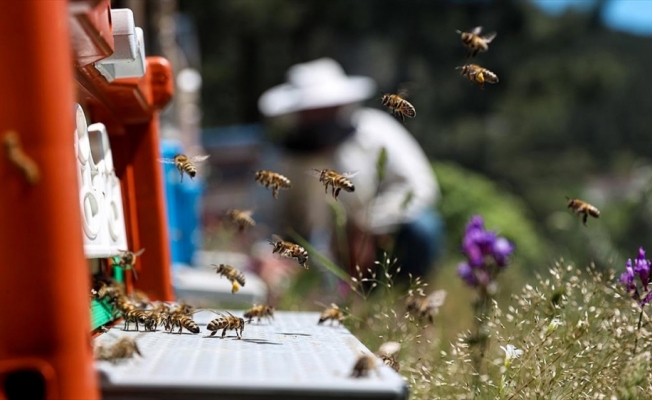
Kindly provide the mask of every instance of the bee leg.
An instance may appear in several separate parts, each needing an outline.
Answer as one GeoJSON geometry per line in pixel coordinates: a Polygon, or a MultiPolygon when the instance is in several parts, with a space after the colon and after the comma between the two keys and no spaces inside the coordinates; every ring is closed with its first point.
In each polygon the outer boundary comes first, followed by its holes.
{"type": "Polygon", "coordinates": [[[212,331],[209,336],[210,337],[214,336],[217,332],[217,330],[213,331],[212,331]]]}
{"type": "Polygon", "coordinates": [[[583,225],[586,226],[587,226],[588,214],[589,213],[584,213],[583,216],[583,225]]]}
{"type": "Polygon", "coordinates": [[[126,331],[128,327],[129,323],[128,325],[128,321],[129,320],[125,319],[125,324],[123,328],[123,331],[126,331]]]}
{"type": "Polygon", "coordinates": [[[222,333],[221,338],[224,338],[226,333],[226,330],[229,328],[224,328],[222,333]]]}
{"type": "Polygon", "coordinates": [[[476,49],[472,51],[471,56],[472,57],[478,56],[477,55],[479,51],[479,49],[476,49]]]}
{"type": "Polygon", "coordinates": [[[341,188],[337,188],[337,190],[335,192],[335,198],[337,199],[338,196],[341,190],[341,188]]]}
{"type": "Polygon", "coordinates": [[[181,180],[179,181],[183,182],[183,175],[184,175],[182,170],[180,170],[181,180]]]}
{"type": "Polygon", "coordinates": [[[279,189],[278,186],[273,186],[273,196],[276,200],[278,197],[278,193],[279,189]]]}

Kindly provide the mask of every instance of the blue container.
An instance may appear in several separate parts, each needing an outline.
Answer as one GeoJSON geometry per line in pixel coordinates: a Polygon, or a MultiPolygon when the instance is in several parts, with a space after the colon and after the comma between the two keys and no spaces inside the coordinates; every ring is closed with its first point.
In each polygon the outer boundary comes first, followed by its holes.
{"type": "MultiPolygon", "coordinates": [[[[195,251],[202,246],[201,228],[201,199],[204,189],[203,179],[198,175],[193,179],[186,175],[181,183],[181,176],[174,164],[163,164],[163,178],[165,189],[166,203],[172,264],[182,264],[191,265],[195,251]]],[[[168,158],[173,158],[176,154],[183,153],[183,149],[181,143],[175,140],[161,140],[161,157],[168,158]]]]}

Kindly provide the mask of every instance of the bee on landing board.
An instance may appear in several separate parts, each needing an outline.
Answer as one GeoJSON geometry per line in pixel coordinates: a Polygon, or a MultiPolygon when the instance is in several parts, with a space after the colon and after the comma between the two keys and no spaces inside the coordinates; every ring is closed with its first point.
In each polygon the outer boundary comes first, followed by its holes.
{"type": "Polygon", "coordinates": [[[196,322],[192,318],[192,316],[184,314],[180,311],[172,311],[163,322],[164,324],[165,330],[172,334],[174,328],[178,327],[178,334],[182,334],[182,329],[184,328],[194,334],[200,333],[200,329],[196,322]]]}
{"type": "Polygon", "coordinates": [[[136,252],[132,252],[127,250],[119,250],[121,254],[120,253],[120,258],[117,265],[124,269],[130,269],[134,272],[134,277],[136,280],[138,279],[135,267],[135,263],[138,256],[142,255],[146,248],[142,248],[136,252]]]}
{"type": "Polygon", "coordinates": [[[222,276],[227,278],[232,284],[232,293],[236,293],[240,287],[245,285],[245,277],[243,273],[234,267],[229,265],[221,264],[218,266],[214,264],[210,264],[215,267],[216,273],[222,276]]]}
{"type": "Polygon", "coordinates": [[[344,314],[336,304],[332,303],[331,305],[322,312],[318,321],[318,326],[329,320],[331,327],[336,320],[339,326],[345,318],[344,314]]]}
{"type": "Polygon", "coordinates": [[[255,180],[267,188],[272,187],[273,198],[278,199],[278,193],[280,189],[291,189],[291,181],[286,177],[278,173],[266,170],[260,170],[255,172],[255,180]]]}
{"type": "Polygon", "coordinates": [[[131,322],[135,323],[137,332],[139,329],[139,323],[146,327],[146,323],[150,315],[150,311],[137,309],[132,309],[123,314],[123,318],[125,323],[123,330],[127,331],[131,322]]]}
{"type": "Polygon", "coordinates": [[[207,328],[212,333],[206,337],[211,337],[216,334],[218,330],[223,329],[222,333],[221,338],[224,338],[227,330],[234,330],[236,333],[237,339],[242,339],[242,335],[244,328],[245,323],[244,319],[234,316],[227,311],[226,313],[227,315],[217,312],[215,313],[221,316],[213,320],[208,323],[207,328]]]}
{"type": "Polygon", "coordinates": [[[480,89],[484,90],[484,83],[490,83],[494,84],[499,82],[497,75],[487,69],[475,64],[467,64],[461,67],[456,67],[456,69],[461,69],[461,74],[466,77],[472,82],[478,83],[480,85],[480,89]]]}
{"type": "Polygon", "coordinates": [[[348,172],[340,174],[333,170],[327,169],[321,170],[313,168],[313,169],[305,171],[309,175],[319,178],[319,182],[323,183],[325,187],[325,194],[327,192],[329,184],[332,188],[332,197],[336,200],[341,190],[348,192],[354,192],[355,190],[354,184],[348,179],[354,177],[359,172],[348,172]]]}
{"type": "Polygon", "coordinates": [[[469,49],[468,58],[474,57],[480,52],[485,52],[489,49],[489,44],[497,35],[496,31],[482,36],[480,36],[483,27],[479,26],[473,29],[469,32],[464,32],[457,30],[456,32],[461,35],[462,44],[469,49]]]}
{"type": "Polygon", "coordinates": [[[301,246],[297,244],[282,240],[278,235],[274,234],[269,242],[273,247],[272,254],[278,253],[280,256],[288,258],[296,259],[298,263],[306,269],[308,269],[308,252],[301,246]]]}
{"type": "Polygon", "coordinates": [[[367,377],[371,370],[375,370],[377,375],[378,373],[376,361],[376,357],[371,355],[364,354],[359,356],[355,363],[350,376],[356,378],[367,377]]]}
{"type": "Polygon", "coordinates": [[[255,318],[257,318],[257,322],[260,322],[264,317],[270,321],[274,319],[274,311],[275,311],[274,307],[267,305],[255,305],[245,312],[243,316],[248,319],[247,323],[249,323],[255,318]]]}
{"type": "Polygon", "coordinates": [[[207,155],[197,155],[192,157],[182,154],[176,154],[173,159],[165,158],[158,158],[159,162],[167,164],[174,164],[179,171],[181,176],[181,183],[183,180],[184,172],[189,175],[192,179],[196,176],[197,170],[194,164],[199,163],[204,161],[211,156],[207,155]]]}
{"type": "Polygon", "coordinates": [[[386,365],[398,372],[400,368],[400,364],[396,358],[396,354],[397,354],[401,347],[400,343],[396,342],[385,342],[380,346],[378,351],[376,354],[383,362],[386,365]]]}
{"type": "Polygon", "coordinates": [[[445,300],[447,292],[444,290],[438,290],[425,297],[412,295],[407,298],[406,303],[406,308],[409,313],[420,319],[427,318],[430,323],[433,323],[433,317],[437,314],[439,309],[443,304],[445,300]]]}
{"type": "Polygon", "coordinates": [[[567,207],[573,210],[577,214],[583,214],[582,220],[584,226],[587,226],[587,221],[589,215],[595,218],[599,218],[600,212],[596,207],[582,200],[578,199],[570,198],[566,196],[568,202],[567,207]]]}
{"type": "Polygon", "coordinates": [[[231,209],[226,212],[226,217],[233,223],[238,226],[238,232],[243,232],[247,228],[257,225],[251,215],[253,214],[253,210],[247,210],[231,209]]]}
{"type": "Polygon", "coordinates": [[[399,90],[398,94],[380,93],[382,94],[381,101],[384,106],[388,107],[394,116],[401,119],[402,122],[405,122],[405,117],[414,118],[416,115],[416,110],[414,106],[404,98],[407,96],[407,91],[403,89],[399,90]]]}
{"type": "Polygon", "coordinates": [[[142,357],[142,354],[136,343],[136,338],[130,337],[122,337],[111,345],[103,345],[105,344],[97,345],[94,349],[94,355],[97,360],[101,360],[108,361],[115,364],[126,359],[132,358],[136,353],[142,357]]]}

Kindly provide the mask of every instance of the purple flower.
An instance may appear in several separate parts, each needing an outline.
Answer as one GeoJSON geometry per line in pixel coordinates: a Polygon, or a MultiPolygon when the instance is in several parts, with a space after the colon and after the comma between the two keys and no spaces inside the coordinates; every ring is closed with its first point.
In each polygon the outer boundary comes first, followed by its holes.
{"type": "Polygon", "coordinates": [[[496,232],[485,230],[483,218],[478,215],[472,217],[468,224],[466,225],[465,234],[462,241],[462,251],[466,257],[467,261],[459,265],[457,271],[459,276],[470,286],[487,286],[491,283],[499,269],[495,269],[507,266],[509,256],[514,252],[514,245],[506,239],[498,236],[496,232]]]}
{"type": "Polygon", "coordinates": [[[628,259],[626,263],[626,271],[622,273],[620,278],[620,282],[625,285],[626,289],[628,292],[636,290],[636,285],[634,282],[635,277],[633,268],[632,267],[631,259],[628,259]]]}
{"type": "Polygon", "coordinates": [[[470,286],[478,286],[479,282],[474,272],[474,270],[467,262],[463,262],[458,265],[457,271],[458,275],[463,280],[470,286]]]}
{"type": "Polygon", "coordinates": [[[492,252],[497,263],[501,267],[507,266],[507,259],[512,253],[514,249],[514,245],[506,239],[502,237],[498,237],[493,244],[492,252]]]}
{"type": "Polygon", "coordinates": [[[638,257],[634,261],[634,272],[638,274],[643,286],[643,288],[647,290],[647,288],[649,281],[650,265],[650,261],[645,259],[645,251],[641,246],[639,249],[639,253],[638,257]]]}

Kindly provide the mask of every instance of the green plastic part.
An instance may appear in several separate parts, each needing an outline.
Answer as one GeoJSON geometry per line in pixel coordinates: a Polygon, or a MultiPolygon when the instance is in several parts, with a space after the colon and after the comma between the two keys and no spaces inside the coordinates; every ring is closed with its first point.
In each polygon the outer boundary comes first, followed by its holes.
{"type": "MultiPolygon", "coordinates": [[[[94,330],[114,320],[117,314],[115,308],[105,299],[100,301],[92,299],[90,304],[91,320],[91,328],[94,330]]],[[[114,260],[114,279],[119,282],[124,282],[124,269],[115,265],[119,259],[118,257],[114,257],[113,262],[114,260]]]]}

